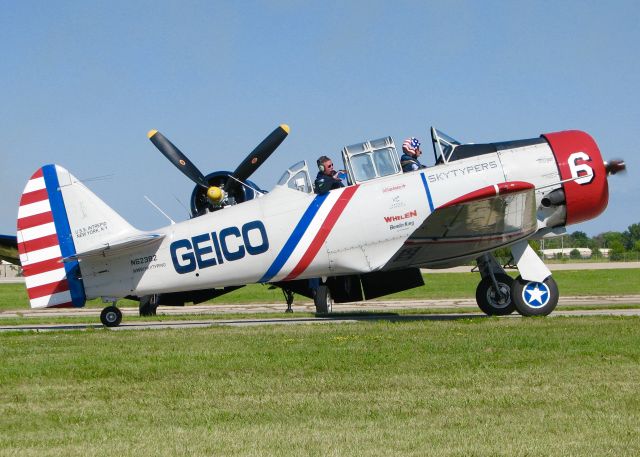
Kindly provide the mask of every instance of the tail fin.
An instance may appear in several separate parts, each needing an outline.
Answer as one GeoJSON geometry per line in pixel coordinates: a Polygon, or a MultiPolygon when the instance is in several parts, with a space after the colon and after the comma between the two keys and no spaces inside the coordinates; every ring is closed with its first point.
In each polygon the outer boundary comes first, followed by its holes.
{"type": "Polygon", "coordinates": [[[86,299],[79,261],[75,260],[63,262],[62,259],[73,257],[78,251],[95,244],[97,239],[105,239],[136,231],[126,221],[81,183],[65,169],[57,165],[45,165],[30,178],[21,197],[17,223],[18,248],[31,308],[66,307],[83,307],[86,299]]]}

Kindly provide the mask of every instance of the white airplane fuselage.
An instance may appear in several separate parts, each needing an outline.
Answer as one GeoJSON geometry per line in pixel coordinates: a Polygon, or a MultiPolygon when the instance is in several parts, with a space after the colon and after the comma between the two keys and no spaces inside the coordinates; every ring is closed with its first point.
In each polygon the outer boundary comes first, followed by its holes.
{"type": "MultiPolygon", "coordinates": [[[[334,190],[322,197],[279,186],[266,196],[154,231],[166,235],[161,244],[152,248],[141,248],[125,255],[81,261],[80,267],[87,297],[141,295],[171,291],[184,291],[256,283],[375,271],[384,268],[391,257],[436,208],[454,199],[483,187],[506,181],[528,180],[538,186],[558,183],[559,177],[552,150],[546,145],[545,144],[487,154],[334,190]]],[[[402,266],[430,266],[419,262],[408,262],[402,266]]]]}

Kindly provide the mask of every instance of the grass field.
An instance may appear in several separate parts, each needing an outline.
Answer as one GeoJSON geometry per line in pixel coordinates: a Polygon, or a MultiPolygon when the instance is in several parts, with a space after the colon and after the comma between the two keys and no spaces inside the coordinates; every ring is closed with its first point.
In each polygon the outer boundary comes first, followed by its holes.
{"type": "Polygon", "coordinates": [[[40,456],[239,455],[270,455],[547,456],[634,456],[640,454],[640,320],[636,318],[559,318],[540,319],[468,319],[452,321],[372,322],[358,324],[279,326],[131,332],[94,331],[51,333],[0,333],[0,455],[40,456]]]}
{"type": "MultiPolygon", "coordinates": [[[[610,269],[608,270],[570,270],[556,271],[553,275],[558,284],[561,295],[569,296],[640,295],[640,269],[610,269]]],[[[425,286],[386,296],[381,299],[428,299],[471,298],[475,296],[475,290],[480,278],[479,273],[441,273],[425,275],[425,286]]],[[[285,303],[281,289],[270,289],[266,286],[254,284],[235,291],[211,301],[213,303],[285,303]]],[[[11,309],[25,309],[29,307],[24,284],[0,284],[0,311],[11,309]]],[[[98,299],[87,302],[87,307],[101,308],[105,305],[98,299]]],[[[137,306],[137,302],[121,299],[119,306],[137,306]]],[[[310,301],[306,297],[296,296],[297,303],[310,301]]]]}

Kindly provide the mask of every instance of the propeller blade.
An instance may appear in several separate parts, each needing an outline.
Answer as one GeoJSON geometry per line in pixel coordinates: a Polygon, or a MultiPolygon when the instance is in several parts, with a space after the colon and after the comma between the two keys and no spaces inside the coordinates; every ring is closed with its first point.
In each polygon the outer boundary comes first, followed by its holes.
{"type": "MultiPolygon", "coordinates": [[[[266,160],[285,139],[290,131],[289,126],[285,124],[281,124],[262,141],[242,162],[233,173],[233,176],[240,181],[244,181],[256,171],[259,166],[266,161],[266,160]]],[[[224,186],[224,191],[229,192],[240,184],[233,179],[229,179],[224,186]]]]}
{"type": "Polygon", "coordinates": [[[608,175],[614,175],[620,172],[626,172],[626,165],[624,160],[616,159],[612,159],[612,160],[605,162],[605,168],[608,175]]]}
{"type": "Polygon", "coordinates": [[[208,188],[209,186],[205,179],[203,174],[199,170],[182,152],[163,135],[156,130],[150,130],[148,133],[148,137],[153,144],[168,158],[170,162],[174,165],[185,175],[194,182],[204,188],[208,188]]]}

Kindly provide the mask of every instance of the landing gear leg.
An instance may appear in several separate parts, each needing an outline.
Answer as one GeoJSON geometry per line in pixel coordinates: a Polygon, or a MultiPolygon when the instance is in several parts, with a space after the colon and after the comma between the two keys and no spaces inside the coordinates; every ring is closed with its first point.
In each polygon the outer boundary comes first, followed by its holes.
{"type": "Polygon", "coordinates": [[[284,294],[287,305],[287,310],[286,308],[285,313],[293,313],[292,305],[294,298],[294,294],[291,290],[287,289],[282,289],[284,294]]]}
{"type": "Polygon", "coordinates": [[[141,296],[139,304],[139,316],[155,316],[158,305],[158,301],[159,295],[153,294],[154,295],[141,296]]]}
{"type": "Polygon", "coordinates": [[[122,312],[115,305],[117,300],[105,300],[106,302],[110,302],[112,306],[108,306],[103,309],[100,316],[101,323],[105,326],[110,327],[115,327],[119,326],[122,320],[122,312]]]}

